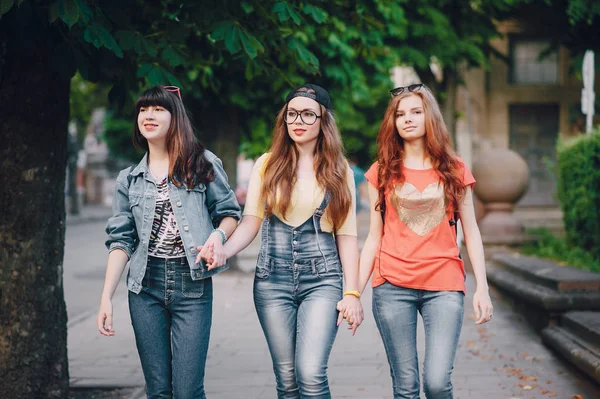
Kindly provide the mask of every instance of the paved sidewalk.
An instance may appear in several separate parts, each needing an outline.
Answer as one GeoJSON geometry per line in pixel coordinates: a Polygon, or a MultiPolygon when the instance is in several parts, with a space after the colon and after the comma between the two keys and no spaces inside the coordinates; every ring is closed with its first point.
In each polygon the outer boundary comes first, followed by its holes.
{"type": "MultiPolygon", "coordinates": [[[[538,335],[492,290],[495,309],[493,321],[481,327],[474,324],[471,301],[475,281],[469,275],[465,319],[453,375],[456,399],[499,399],[518,398],[523,399],[546,398],[569,399],[578,394],[585,399],[600,398],[600,388],[592,385],[571,369],[542,344],[538,335]]],[[[214,278],[215,291],[213,325],[205,382],[208,399],[276,399],[275,384],[270,357],[254,308],[252,297],[252,273],[226,272],[214,278]]],[[[135,347],[126,301],[115,302],[115,322],[116,336],[111,338],[103,337],[98,333],[95,324],[95,315],[69,326],[69,353],[71,384],[75,387],[93,386],[112,387],[136,386],[141,387],[132,398],[143,398],[143,380],[135,347]]],[[[371,290],[367,289],[363,297],[366,319],[354,338],[346,329],[340,329],[329,363],[329,375],[333,398],[391,398],[391,380],[385,353],[371,311],[371,290]]],[[[420,358],[423,357],[424,335],[419,325],[420,358]]],[[[251,268],[252,256],[245,253],[243,270],[251,268]]],[[[369,226],[363,214],[358,225],[369,226]]],[[[249,251],[257,251],[254,245],[249,251]]],[[[361,231],[362,239],[367,232],[361,231]]]]}

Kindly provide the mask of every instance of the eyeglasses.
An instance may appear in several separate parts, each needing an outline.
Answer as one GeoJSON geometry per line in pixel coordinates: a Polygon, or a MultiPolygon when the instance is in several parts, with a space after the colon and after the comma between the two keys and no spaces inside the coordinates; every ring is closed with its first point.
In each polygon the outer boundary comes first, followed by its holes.
{"type": "Polygon", "coordinates": [[[418,91],[426,85],[423,84],[413,84],[411,85],[402,87],[398,87],[391,90],[390,91],[391,96],[397,96],[403,93],[405,90],[409,92],[413,92],[418,91]]]}
{"type": "Polygon", "coordinates": [[[313,110],[306,110],[298,111],[289,109],[285,112],[284,119],[287,124],[291,124],[295,122],[299,115],[302,122],[308,125],[312,125],[316,122],[318,118],[321,118],[321,116],[316,114],[313,110]]]}
{"type": "Polygon", "coordinates": [[[162,86],[162,88],[169,92],[177,93],[177,95],[181,101],[182,98],[181,95],[181,91],[179,87],[175,86],[162,86]]]}

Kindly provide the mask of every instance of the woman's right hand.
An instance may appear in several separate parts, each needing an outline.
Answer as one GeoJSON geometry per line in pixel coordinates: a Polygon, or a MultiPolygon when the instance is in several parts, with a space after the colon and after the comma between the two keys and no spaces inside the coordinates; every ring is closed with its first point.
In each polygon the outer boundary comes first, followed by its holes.
{"type": "Polygon", "coordinates": [[[101,302],[99,312],[97,318],[97,323],[98,329],[101,334],[105,336],[114,336],[113,321],[113,310],[112,301],[109,299],[102,299],[101,302]]]}

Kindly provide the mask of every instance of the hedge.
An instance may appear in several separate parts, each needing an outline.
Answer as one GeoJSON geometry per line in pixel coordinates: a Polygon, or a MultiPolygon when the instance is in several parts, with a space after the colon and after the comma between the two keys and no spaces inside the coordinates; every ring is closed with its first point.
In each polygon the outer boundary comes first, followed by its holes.
{"type": "Polygon", "coordinates": [[[576,138],[560,141],[557,146],[558,175],[557,193],[563,213],[566,237],[569,243],[581,248],[591,253],[596,259],[600,258],[600,127],[591,134],[581,135],[576,138]]]}

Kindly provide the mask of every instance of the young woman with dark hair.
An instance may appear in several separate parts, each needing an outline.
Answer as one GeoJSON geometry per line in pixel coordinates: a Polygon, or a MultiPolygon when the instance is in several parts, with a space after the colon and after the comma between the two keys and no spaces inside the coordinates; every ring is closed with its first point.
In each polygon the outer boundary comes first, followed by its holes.
{"type": "Polygon", "coordinates": [[[212,276],[226,269],[226,264],[209,270],[204,263],[195,263],[199,246],[206,252],[210,250],[215,258],[222,258],[223,243],[234,230],[240,217],[240,208],[228,183],[221,161],[197,140],[177,88],[156,87],[142,93],[135,106],[136,118],[133,135],[134,144],[148,151],[137,166],[122,170],[117,178],[113,200],[113,216],[108,220],[106,245],[110,252],[97,322],[100,333],[106,336],[114,336],[112,298],[125,266],[129,264],[127,282],[131,318],[146,384],[147,398],[205,398],[204,375],[212,317],[212,276]]]}
{"type": "Polygon", "coordinates": [[[420,397],[416,337],[417,315],[421,314],[425,327],[424,392],[428,399],[448,399],[453,397],[451,375],[463,319],[465,288],[465,270],[456,242],[456,221],[460,217],[465,235],[465,240],[477,284],[473,299],[477,325],[489,321],[492,316],[492,306],[488,290],[482,241],[475,217],[472,190],[475,180],[465,164],[452,150],[450,139],[437,102],[428,88],[421,84],[392,89],[392,98],[385,113],[377,139],[379,148],[377,160],[365,174],[369,184],[370,212],[370,229],[360,257],[359,288],[362,292],[373,273],[373,313],[386,350],[392,377],[394,398],[416,399],[420,397]]]}
{"type": "Polygon", "coordinates": [[[344,156],[341,137],[331,110],[331,102],[327,91],[319,86],[306,84],[291,90],[277,116],[271,149],[257,160],[250,182],[242,222],[224,247],[227,258],[244,249],[254,239],[262,225],[261,248],[256,268],[254,284],[254,303],[272,358],[278,398],[331,398],[327,376],[327,364],[341,318],[336,309],[337,302],[341,300],[348,316],[354,319],[353,330],[359,325],[363,317],[357,289],[358,269],[358,258],[354,185],[352,173],[344,156]]]}

